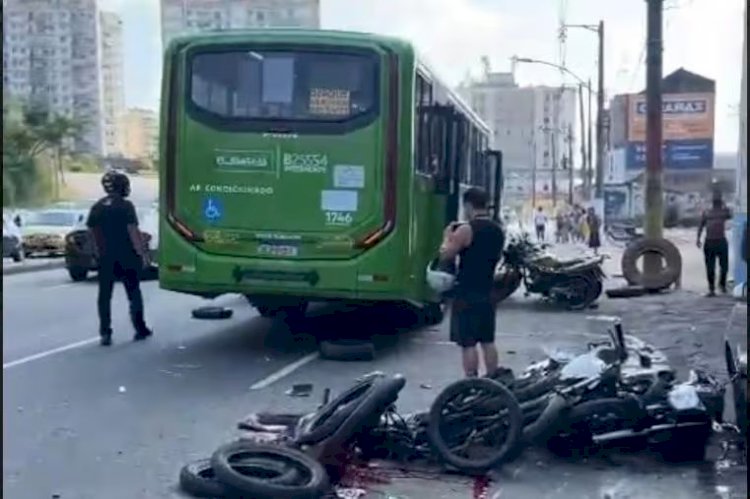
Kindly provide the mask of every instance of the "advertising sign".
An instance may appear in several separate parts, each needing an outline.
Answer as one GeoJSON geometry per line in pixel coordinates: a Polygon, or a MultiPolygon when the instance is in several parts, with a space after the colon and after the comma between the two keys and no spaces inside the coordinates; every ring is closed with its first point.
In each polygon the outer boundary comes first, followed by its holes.
{"type": "MultiPolygon", "coordinates": [[[[712,93],[681,93],[679,94],[664,94],[663,99],[663,115],[664,167],[668,169],[710,169],[713,164],[713,152],[715,97],[712,93]]],[[[638,169],[645,167],[646,113],[646,95],[630,95],[628,107],[628,138],[627,165],[628,169],[638,169]]]]}

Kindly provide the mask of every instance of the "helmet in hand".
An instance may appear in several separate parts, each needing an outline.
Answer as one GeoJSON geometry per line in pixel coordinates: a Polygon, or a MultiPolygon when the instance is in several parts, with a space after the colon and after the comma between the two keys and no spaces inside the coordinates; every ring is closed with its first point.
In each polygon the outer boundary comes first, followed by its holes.
{"type": "Polygon", "coordinates": [[[439,263],[437,259],[434,259],[428,266],[426,270],[426,281],[432,290],[439,294],[445,293],[451,290],[455,284],[456,280],[456,275],[439,268],[439,263]]]}

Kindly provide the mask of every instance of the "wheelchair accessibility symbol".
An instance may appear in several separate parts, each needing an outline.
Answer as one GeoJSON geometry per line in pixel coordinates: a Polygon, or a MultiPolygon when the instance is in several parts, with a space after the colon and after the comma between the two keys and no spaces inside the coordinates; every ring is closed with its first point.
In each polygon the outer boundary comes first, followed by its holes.
{"type": "Polygon", "coordinates": [[[214,198],[208,198],[204,201],[203,208],[203,213],[205,218],[210,222],[215,222],[222,218],[223,214],[223,210],[220,201],[214,198]]]}

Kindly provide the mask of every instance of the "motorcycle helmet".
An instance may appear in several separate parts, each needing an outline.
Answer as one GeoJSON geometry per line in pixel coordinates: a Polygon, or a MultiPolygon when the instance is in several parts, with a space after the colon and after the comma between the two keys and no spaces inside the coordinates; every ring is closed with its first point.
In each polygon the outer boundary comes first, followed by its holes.
{"type": "Polygon", "coordinates": [[[455,274],[451,273],[439,268],[439,263],[437,259],[434,259],[428,266],[426,270],[426,281],[432,290],[439,294],[445,293],[451,290],[455,284],[456,278],[455,274]]]}
{"type": "Polygon", "coordinates": [[[101,182],[105,193],[109,195],[113,194],[117,194],[123,197],[128,197],[131,191],[129,178],[124,173],[114,170],[110,170],[103,175],[101,182]]]}

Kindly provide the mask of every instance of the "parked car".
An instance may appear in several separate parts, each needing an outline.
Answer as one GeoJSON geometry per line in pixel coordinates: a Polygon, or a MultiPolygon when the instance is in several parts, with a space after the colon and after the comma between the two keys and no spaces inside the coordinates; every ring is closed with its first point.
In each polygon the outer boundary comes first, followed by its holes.
{"type": "Polygon", "coordinates": [[[23,260],[25,255],[22,242],[22,236],[20,228],[14,221],[14,216],[3,214],[3,258],[11,258],[15,262],[19,262],[23,260]]]}
{"type": "MultiPolygon", "coordinates": [[[[98,262],[94,253],[94,244],[86,227],[81,227],[65,235],[65,265],[72,280],[76,282],[85,280],[90,272],[98,271],[98,262]]],[[[144,270],[144,278],[149,278],[156,272],[158,241],[158,209],[152,206],[137,208],[139,223],[143,240],[152,266],[144,270]]]]}
{"type": "Polygon", "coordinates": [[[21,229],[23,237],[23,247],[26,255],[30,256],[34,254],[46,254],[52,256],[62,256],[65,251],[65,235],[71,231],[82,226],[85,219],[85,214],[82,210],[59,209],[32,211],[23,218],[21,229]]]}

